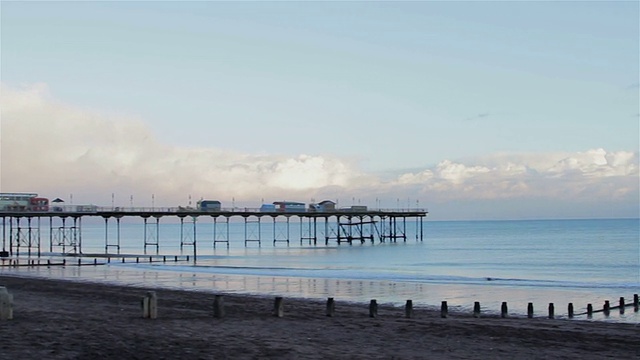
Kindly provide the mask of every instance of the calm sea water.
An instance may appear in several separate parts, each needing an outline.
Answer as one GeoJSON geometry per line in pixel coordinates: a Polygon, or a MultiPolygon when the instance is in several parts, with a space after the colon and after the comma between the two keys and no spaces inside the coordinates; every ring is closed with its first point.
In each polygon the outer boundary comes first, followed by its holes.
{"type": "MultiPolygon", "coordinates": [[[[471,221],[441,222],[424,221],[422,242],[415,238],[421,229],[413,222],[406,222],[407,241],[337,245],[333,240],[326,246],[323,239],[315,245],[299,241],[301,230],[298,222],[292,221],[288,230],[291,242],[273,245],[274,227],[270,220],[247,229],[247,238],[262,238],[261,246],[254,242],[244,247],[245,226],[242,222],[229,224],[230,246],[219,244],[213,249],[213,223],[199,222],[195,234],[197,242],[197,262],[137,264],[133,263],[113,263],[109,266],[19,269],[2,268],[2,272],[19,272],[35,276],[74,278],[82,280],[223,292],[314,298],[335,297],[337,301],[364,302],[377,298],[378,302],[402,305],[409,298],[417,305],[438,307],[444,299],[451,307],[470,312],[475,301],[479,301],[485,313],[499,313],[501,302],[508,301],[510,314],[525,315],[528,302],[533,302],[537,316],[546,316],[548,303],[554,302],[558,318],[566,315],[568,302],[574,303],[576,313],[584,312],[588,303],[600,310],[606,299],[615,307],[622,296],[630,303],[634,295],[640,293],[640,223],[638,219],[609,219],[603,220],[471,221]]],[[[180,236],[193,239],[193,227],[161,223],[159,236],[160,254],[180,254],[180,236]]],[[[142,254],[145,227],[141,223],[124,223],[120,224],[121,254],[142,254]]],[[[82,237],[84,253],[105,253],[105,223],[83,224],[82,237]]],[[[616,308],[608,318],[599,312],[594,315],[594,320],[640,323],[639,314],[628,306],[622,315],[616,308]]],[[[275,238],[286,238],[287,227],[281,223],[276,226],[275,238]]],[[[114,243],[117,236],[115,224],[110,223],[106,236],[114,243]]],[[[43,224],[42,239],[48,245],[48,231],[43,224]]],[[[182,248],[183,254],[193,254],[193,246],[182,248]]],[[[319,226],[319,235],[323,238],[324,226],[319,226]]]]}

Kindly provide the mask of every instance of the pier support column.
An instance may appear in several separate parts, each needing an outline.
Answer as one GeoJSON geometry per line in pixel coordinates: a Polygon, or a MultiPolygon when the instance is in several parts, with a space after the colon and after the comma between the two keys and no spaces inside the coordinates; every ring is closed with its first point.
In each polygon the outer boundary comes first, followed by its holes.
{"type": "Polygon", "coordinates": [[[213,216],[213,221],[214,219],[213,226],[213,247],[215,250],[217,242],[226,243],[227,249],[228,249],[230,244],[229,241],[229,218],[226,216],[224,216],[224,221],[218,221],[219,216],[213,216]]]}
{"type": "Polygon", "coordinates": [[[273,227],[273,245],[275,246],[277,242],[286,242],[289,246],[290,224],[290,216],[285,216],[286,222],[277,222],[278,215],[272,215],[273,227]]]}
{"type": "Polygon", "coordinates": [[[197,244],[196,240],[197,226],[196,227],[197,219],[197,215],[190,215],[188,224],[186,225],[191,228],[185,229],[185,216],[180,216],[181,232],[180,230],[181,235],[180,250],[182,254],[184,246],[193,246],[193,251],[194,261],[196,261],[197,255],[197,244]]]}
{"type": "Polygon", "coordinates": [[[160,216],[154,216],[155,220],[155,223],[149,223],[148,220],[149,216],[143,216],[144,228],[144,254],[147,254],[147,247],[152,246],[150,247],[155,247],[155,252],[157,256],[159,253],[159,226],[160,216]]]}
{"type": "Polygon", "coordinates": [[[261,245],[261,218],[256,216],[256,219],[250,219],[250,215],[248,216],[244,216],[245,225],[244,223],[245,248],[249,242],[257,242],[260,247],[261,245]]]}

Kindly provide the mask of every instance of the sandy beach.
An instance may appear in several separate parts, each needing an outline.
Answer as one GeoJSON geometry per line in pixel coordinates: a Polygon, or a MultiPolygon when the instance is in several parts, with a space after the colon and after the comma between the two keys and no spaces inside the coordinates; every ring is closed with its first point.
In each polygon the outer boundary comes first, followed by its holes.
{"type": "Polygon", "coordinates": [[[416,359],[420,358],[449,359],[498,359],[507,358],[530,359],[640,359],[640,325],[573,320],[482,317],[478,319],[465,314],[451,313],[448,318],[441,318],[439,312],[416,308],[412,318],[405,318],[404,309],[380,304],[377,318],[369,317],[368,304],[348,304],[336,299],[335,316],[327,318],[325,303],[284,298],[284,318],[273,317],[274,298],[225,295],[225,317],[220,319],[213,317],[213,293],[138,288],[66,281],[0,276],[0,282],[14,297],[14,319],[1,322],[0,354],[7,359],[174,359],[334,359],[416,359]],[[142,319],[141,300],[148,290],[156,291],[158,299],[158,319],[142,319]]]}

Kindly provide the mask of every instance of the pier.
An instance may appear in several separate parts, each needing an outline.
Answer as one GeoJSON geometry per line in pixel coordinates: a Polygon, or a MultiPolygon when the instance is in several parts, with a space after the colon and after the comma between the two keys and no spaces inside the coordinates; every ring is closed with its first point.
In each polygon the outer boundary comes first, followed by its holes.
{"type": "Polygon", "coordinates": [[[407,241],[407,219],[415,221],[415,241],[423,241],[423,221],[429,212],[424,209],[360,209],[264,211],[258,208],[239,208],[208,210],[187,207],[157,208],[74,207],[66,206],[47,211],[0,211],[2,227],[2,250],[0,257],[17,255],[39,256],[44,252],[83,256],[83,240],[82,221],[88,217],[102,218],[104,222],[104,256],[121,255],[120,223],[123,218],[138,218],[143,225],[143,234],[140,240],[142,254],[160,254],[163,219],[170,218],[179,220],[180,232],[179,239],[167,239],[167,241],[179,241],[180,252],[187,251],[196,258],[198,241],[209,242],[213,248],[229,245],[233,241],[243,242],[245,247],[251,244],[261,246],[264,241],[274,244],[283,243],[287,245],[294,240],[311,245],[330,244],[377,243],[407,241]],[[229,228],[231,219],[244,225],[243,239],[231,239],[229,228]],[[205,239],[197,239],[199,219],[202,225],[210,227],[210,235],[205,239]],[[292,226],[299,226],[299,239],[291,239],[292,226]],[[48,239],[41,237],[41,228],[48,228],[48,239]]]}

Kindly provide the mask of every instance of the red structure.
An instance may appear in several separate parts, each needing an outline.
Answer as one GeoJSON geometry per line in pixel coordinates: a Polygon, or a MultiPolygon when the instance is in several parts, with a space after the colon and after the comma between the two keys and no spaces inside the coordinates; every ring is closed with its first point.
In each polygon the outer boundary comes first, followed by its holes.
{"type": "Polygon", "coordinates": [[[49,201],[47,198],[37,197],[33,197],[31,198],[30,199],[30,203],[29,210],[32,211],[49,211],[49,201]]]}

